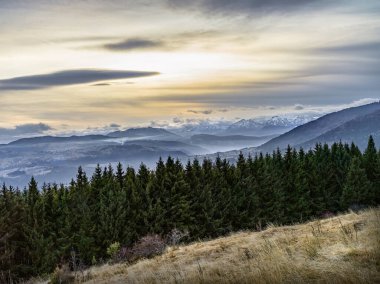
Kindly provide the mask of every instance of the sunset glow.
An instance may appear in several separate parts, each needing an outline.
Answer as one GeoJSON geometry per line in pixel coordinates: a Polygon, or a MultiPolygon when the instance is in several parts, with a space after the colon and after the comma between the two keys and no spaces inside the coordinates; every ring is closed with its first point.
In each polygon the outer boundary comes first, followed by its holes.
{"type": "Polygon", "coordinates": [[[173,118],[219,119],[218,109],[224,109],[223,119],[250,118],[257,116],[293,111],[295,105],[303,105],[303,112],[318,108],[338,108],[357,101],[379,98],[380,4],[376,1],[288,1],[291,5],[281,5],[282,1],[211,1],[161,1],[50,1],[46,0],[28,1],[17,0],[0,2],[0,127],[6,129],[29,123],[43,123],[49,125],[56,133],[103,127],[115,122],[122,127],[150,125],[151,121],[173,124],[173,118]],[[146,72],[155,74],[111,79],[90,76],[80,82],[58,82],[52,74],[77,70],[92,70],[146,72]],[[22,85],[19,80],[24,77],[41,80],[40,86],[22,85]],[[192,114],[189,110],[215,110],[208,114],[192,114]]]}

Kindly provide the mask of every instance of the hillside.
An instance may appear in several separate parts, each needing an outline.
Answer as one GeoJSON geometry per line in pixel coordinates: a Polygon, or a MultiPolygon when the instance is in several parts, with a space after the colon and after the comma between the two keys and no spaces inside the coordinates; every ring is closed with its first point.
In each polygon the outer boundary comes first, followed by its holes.
{"type": "MultiPolygon", "coordinates": [[[[288,132],[277,137],[269,141],[258,148],[259,151],[266,152],[270,152],[277,148],[284,149],[289,145],[294,146],[307,142],[319,137],[318,142],[326,142],[319,140],[323,138],[322,135],[339,127],[352,120],[354,120],[360,117],[365,117],[372,113],[380,110],[380,102],[379,102],[356,107],[350,108],[328,114],[317,119],[297,127],[288,132]]],[[[338,142],[341,137],[337,135],[334,142],[338,142]]],[[[369,133],[364,137],[368,137],[369,133]]]]}
{"type": "Polygon", "coordinates": [[[132,265],[123,264],[109,265],[94,267],[84,273],[88,283],[378,283],[380,279],[380,209],[372,209],[358,213],[351,213],[327,219],[319,220],[299,225],[279,227],[272,226],[260,232],[243,232],[211,241],[195,243],[187,246],[169,247],[164,254],[153,259],[144,260],[132,265]]]}
{"type": "Polygon", "coordinates": [[[369,135],[372,135],[374,139],[376,144],[380,145],[380,110],[378,110],[369,114],[357,117],[327,132],[311,140],[300,145],[301,146],[306,149],[313,147],[316,143],[321,142],[325,142],[331,144],[335,142],[340,141],[348,143],[354,142],[360,149],[364,149],[367,145],[369,135]]]}
{"type": "Polygon", "coordinates": [[[217,135],[205,134],[198,134],[190,137],[191,144],[198,145],[205,148],[209,149],[209,152],[212,153],[223,151],[233,150],[246,147],[252,147],[260,145],[268,141],[277,135],[263,136],[255,136],[235,135],[221,136],[217,135]]]}

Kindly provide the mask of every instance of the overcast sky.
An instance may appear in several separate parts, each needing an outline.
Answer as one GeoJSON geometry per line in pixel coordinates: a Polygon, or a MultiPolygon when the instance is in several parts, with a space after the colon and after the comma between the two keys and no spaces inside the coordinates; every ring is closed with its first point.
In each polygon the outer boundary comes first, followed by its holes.
{"type": "Polygon", "coordinates": [[[380,1],[246,0],[149,0],[113,0],[109,1],[73,0],[0,0],[0,136],[29,132],[44,133],[51,131],[79,131],[83,129],[112,128],[145,125],[161,121],[179,123],[185,119],[236,119],[290,112],[305,112],[310,110],[345,106],[352,103],[365,102],[380,98],[380,1]]]}

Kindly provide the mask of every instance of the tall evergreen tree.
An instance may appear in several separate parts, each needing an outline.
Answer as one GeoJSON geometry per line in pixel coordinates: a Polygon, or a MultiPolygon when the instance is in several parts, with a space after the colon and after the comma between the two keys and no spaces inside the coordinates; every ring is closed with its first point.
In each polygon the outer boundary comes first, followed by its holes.
{"type": "Polygon", "coordinates": [[[360,205],[364,205],[369,204],[370,200],[369,199],[368,192],[370,191],[371,185],[367,178],[365,170],[361,166],[361,162],[359,158],[355,157],[352,160],[347,176],[347,181],[343,189],[341,199],[341,203],[343,208],[348,208],[349,206],[360,205]]]}
{"type": "Polygon", "coordinates": [[[371,184],[369,191],[369,195],[371,196],[372,202],[372,206],[380,202],[380,160],[376,149],[374,140],[371,134],[368,141],[368,145],[364,153],[363,158],[363,165],[368,179],[371,184]]]}

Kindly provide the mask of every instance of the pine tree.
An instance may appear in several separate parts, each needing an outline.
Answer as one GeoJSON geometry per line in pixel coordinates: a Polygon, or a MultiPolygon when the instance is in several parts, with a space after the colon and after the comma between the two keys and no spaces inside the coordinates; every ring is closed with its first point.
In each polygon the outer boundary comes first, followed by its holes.
{"type": "Polygon", "coordinates": [[[371,185],[369,192],[369,197],[371,200],[371,204],[374,205],[380,202],[380,160],[378,155],[372,135],[368,139],[368,145],[364,153],[363,158],[363,165],[368,179],[371,185]]]}
{"type": "Polygon", "coordinates": [[[367,178],[365,171],[361,166],[361,162],[359,158],[354,157],[351,162],[347,176],[347,180],[342,192],[341,203],[342,209],[346,209],[352,206],[356,206],[367,205],[370,201],[368,198],[368,193],[370,189],[370,183],[367,178]]]}
{"type": "Polygon", "coordinates": [[[212,168],[212,163],[208,160],[205,159],[201,167],[198,160],[194,160],[189,177],[191,181],[190,184],[192,196],[191,207],[193,214],[193,227],[191,230],[191,238],[193,239],[211,237],[216,235],[216,225],[214,220],[215,208],[215,204],[213,201],[212,168]]]}
{"type": "Polygon", "coordinates": [[[43,204],[36,180],[32,177],[29,183],[29,186],[27,192],[27,222],[25,225],[25,230],[27,238],[28,256],[32,266],[36,273],[40,273],[44,271],[45,265],[45,259],[47,252],[46,248],[47,244],[44,239],[43,232],[44,223],[43,208],[43,204]]]}
{"type": "Polygon", "coordinates": [[[150,233],[151,224],[149,220],[150,214],[152,207],[152,200],[148,185],[151,181],[151,174],[147,167],[142,163],[139,168],[138,172],[136,176],[136,191],[138,202],[136,205],[139,209],[137,219],[135,220],[136,224],[136,230],[137,236],[144,236],[150,233]]]}
{"type": "Polygon", "coordinates": [[[78,169],[76,181],[71,182],[69,190],[68,201],[70,205],[69,214],[70,217],[68,221],[69,230],[71,234],[69,239],[71,248],[78,256],[83,261],[89,263],[95,253],[95,243],[94,232],[96,227],[92,218],[92,212],[89,205],[90,185],[86,174],[80,166],[78,169]]]}
{"type": "Polygon", "coordinates": [[[331,153],[328,166],[329,166],[329,178],[326,185],[325,196],[326,210],[332,212],[336,212],[340,210],[340,204],[339,200],[346,180],[346,176],[350,163],[350,157],[347,153],[342,143],[334,143],[331,147],[331,153]]]}
{"type": "Polygon", "coordinates": [[[311,217],[313,214],[311,206],[311,192],[314,187],[312,183],[313,179],[313,163],[309,155],[305,154],[304,150],[301,148],[299,152],[298,159],[298,164],[297,171],[295,174],[295,189],[297,198],[295,206],[292,210],[295,210],[294,215],[298,220],[302,221],[311,217]]]}
{"type": "Polygon", "coordinates": [[[27,209],[23,200],[19,193],[10,187],[9,190],[4,184],[1,189],[0,196],[0,282],[5,283],[14,281],[15,282],[21,279],[29,277],[31,275],[35,275],[34,267],[30,263],[31,248],[28,243],[29,239],[25,228],[27,220],[27,209]]]}
{"type": "Polygon", "coordinates": [[[144,222],[144,216],[142,212],[141,214],[142,209],[141,207],[142,203],[141,198],[143,197],[139,194],[136,183],[136,177],[135,172],[133,168],[128,168],[125,178],[124,184],[125,184],[124,188],[125,196],[123,199],[124,201],[124,205],[119,205],[125,208],[125,226],[123,230],[125,231],[124,239],[125,239],[124,243],[130,245],[138,239],[139,231],[144,230],[140,227],[144,222]]]}

